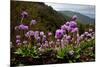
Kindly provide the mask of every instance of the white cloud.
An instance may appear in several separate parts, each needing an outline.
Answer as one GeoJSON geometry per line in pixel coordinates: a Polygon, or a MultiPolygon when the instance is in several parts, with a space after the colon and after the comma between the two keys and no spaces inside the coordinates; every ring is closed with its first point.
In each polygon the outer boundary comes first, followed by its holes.
{"type": "Polygon", "coordinates": [[[52,6],[54,10],[61,11],[72,11],[81,13],[88,16],[93,16],[94,18],[95,14],[95,6],[91,5],[84,5],[76,4],[72,4],[58,3],[45,3],[46,5],[51,6],[52,6]]]}

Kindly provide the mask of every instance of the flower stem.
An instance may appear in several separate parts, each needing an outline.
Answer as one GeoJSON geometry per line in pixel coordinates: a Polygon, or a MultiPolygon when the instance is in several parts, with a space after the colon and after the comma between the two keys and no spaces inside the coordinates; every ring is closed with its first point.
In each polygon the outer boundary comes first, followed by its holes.
{"type": "Polygon", "coordinates": [[[21,24],[24,18],[22,17],[21,22],[21,24]]]}

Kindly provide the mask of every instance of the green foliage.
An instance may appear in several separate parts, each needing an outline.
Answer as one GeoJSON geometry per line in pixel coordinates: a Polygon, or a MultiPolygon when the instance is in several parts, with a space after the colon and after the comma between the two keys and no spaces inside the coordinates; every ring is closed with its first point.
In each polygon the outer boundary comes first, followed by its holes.
{"type": "Polygon", "coordinates": [[[39,58],[37,49],[35,47],[31,46],[32,47],[23,46],[19,48],[16,50],[17,51],[13,53],[23,56],[21,57],[30,57],[35,58],[39,58]]]}
{"type": "Polygon", "coordinates": [[[66,53],[66,48],[62,49],[60,48],[57,54],[57,58],[59,58],[63,59],[65,57],[66,53]]]}
{"type": "MultiPolygon", "coordinates": [[[[58,48],[60,49],[56,51],[56,50],[52,48],[47,48],[43,50],[45,51],[41,51],[43,52],[37,50],[34,46],[24,45],[17,49],[15,53],[14,51],[15,54],[19,56],[20,55],[22,57],[27,57],[36,58],[39,62],[39,59],[45,63],[47,62],[48,63],[47,61],[58,62],[59,58],[62,62],[63,61],[67,63],[84,62],[83,61],[87,62],[85,61],[94,61],[95,59],[95,40],[94,39],[92,40],[84,42],[81,42],[79,46],[76,47],[71,44],[70,44],[63,48],[58,48]]],[[[14,61],[17,60],[13,58],[12,61],[14,59],[14,61]]],[[[18,60],[17,61],[18,63],[18,60]]]]}
{"type": "Polygon", "coordinates": [[[83,51],[80,52],[84,53],[82,54],[86,56],[90,56],[94,58],[95,58],[95,40],[89,40],[91,41],[82,43],[80,47],[83,51]]]}
{"type": "Polygon", "coordinates": [[[41,58],[50,58],[48,59],[52,58],[55,58],[56,56],[56,51],[55,50],[51,48],[46,48],[48,49],[45,49],[42,53],[41,50],[39,54],[41,58]]]}
{"type": "Polygon", "coordinates": [[[64,59],[65,57],[68,58],[68,55],[69,51],[73,50],[73,47],[71,45],[67,45],[69,46],[63,48],[59,48],[59,50],[57,52],[57,58],[64,59]]]}
{"type": "MultiPolygon", "coordinates": [[[[89,59],[90,62],[91,60],[95,59],[95,49],[94,48],[95,47],[95,40],[90,40],[91,41],[83,42],[80,44],[80,46],[77,47],[73,47],[73,46],[69,45],[66,47],[65,48],[61,48],[57,51],[57,58],[60,58],[60,59],[66,59],[66,62],[71,62],[72,63],[72,62],[79,62],[79,61],[82,61],[83,59],[80,58],[84,56],[89,59]],[[89,58],[90,58],[90,59],[89,58]]],[[[84,60],[85,61],[85,60],[84,60]]]]}
{"type": "Polygon", "coordinates": [[[79,34],[83,34],[86,30],[87,32],[89,28],[92,28],[95,32],[95,25],[91,24],[85,24],[78,21],[77,20],[79,30],[79,34]]]}

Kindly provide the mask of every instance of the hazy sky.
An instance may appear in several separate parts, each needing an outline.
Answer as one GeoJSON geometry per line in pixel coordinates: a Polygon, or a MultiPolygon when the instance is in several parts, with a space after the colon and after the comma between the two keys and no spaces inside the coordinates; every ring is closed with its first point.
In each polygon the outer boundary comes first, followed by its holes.
{"type": "Polygon", "coordinates": [[[71,4],[67,4],[63,3],[65,4],[59,3],[44,3],[46,4],[53,7],[53,9],[57,10],[58,11],[73,11],[81,13],[88,16],[92,18],[94,18],[95,14],[95,6],[91,5],[85,5],[71,4]]]}

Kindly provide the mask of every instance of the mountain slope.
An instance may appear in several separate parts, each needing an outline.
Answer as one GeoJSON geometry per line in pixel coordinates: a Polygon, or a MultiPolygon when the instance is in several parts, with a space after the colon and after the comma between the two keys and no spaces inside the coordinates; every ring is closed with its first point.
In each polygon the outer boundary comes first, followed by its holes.
{"type": "Polygon", "coordinates": [[[80,23],[85,23],[94,24],[95,21],[96,20],[89,17],[79,13],[71,11],[58,11],[61,13],[66,16],[72,17],[70,16],[77,15],[78,17],[78,21],[82,22],[80,23]]]}
{"type": "Polygon", "coordinates": [[[31,2],[17,1],[12,1],[11,4],[12,5],[11,8],[11,28],[13,31],[14,27],[15,26],[19,24],[21,19],[20,15],[23,10],[27,11],[29,15],[28,18],[24,19],[23,22],[25,24],[29,24],[32,19],[34,19],[38,22],[34,27],[33,29],[35,30],[50,31],[54,32],[57,28],[59,28],[62,23],[63,25],[65,21],[68,20],[69,17],[67,16],[66,18],[61,14],[54,10],[53,9],[52,7],[48,6],[41,2],[31,2]]]}

